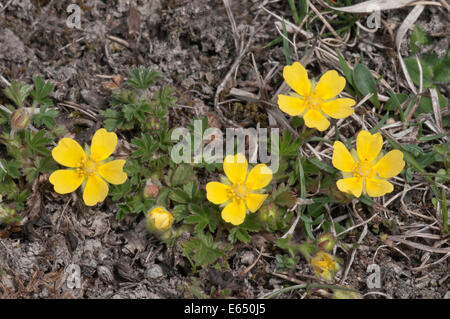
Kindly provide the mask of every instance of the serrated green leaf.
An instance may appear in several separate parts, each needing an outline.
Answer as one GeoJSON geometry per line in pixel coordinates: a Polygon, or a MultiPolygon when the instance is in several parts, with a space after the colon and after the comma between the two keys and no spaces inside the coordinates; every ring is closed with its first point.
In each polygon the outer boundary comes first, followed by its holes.
{"type": "Polygon", "coordinates": [[[10,86],[4,89],[3,93],[20,108],[23,107],[23,104],[25,100],[28,96],[33,87],[32,85],[29,85],[21,82],[13,81],[10,86]]]}
{"type": "Polygon", "coordinates": [[[415,54],[419,49],[420,46],[428,44],[431,42],[430,36],[428,34],[420,25],[415,25],[410,38],[410,48],[411,54],[415,54]]]}
{"type": "Polygon", "coordinates": [[[54,85],[48,81],[44,82],[40,77],[36,77],[35,79],[34,77],[34,89],[30,92],[33,99],[33,103],[37,105],[42,104],[46,106],[52,106],[53,104],[52,100],[48,96],[53,92],[54,88],[54,85]]]}
{"type": "Polygon", "coordinates": [[[178,186],[186,184],[193,179],[195,174],[193,169],[190,165],[186,164],[182,164],[178,166],[177,167],[173,173],[171,180],[171,185],[174,186],[178,186]]]}

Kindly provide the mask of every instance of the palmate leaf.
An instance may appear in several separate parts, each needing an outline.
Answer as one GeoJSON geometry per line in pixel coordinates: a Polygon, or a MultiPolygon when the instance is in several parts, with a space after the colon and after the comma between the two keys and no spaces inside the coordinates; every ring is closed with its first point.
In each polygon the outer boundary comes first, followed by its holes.
{"type": "Polygon", "coordinates": [[[33,117],[33,120],[37,127],[38,126],[45,125],[47,128],[52,129],[56,124],[56,118],[58,115],[58,111],[56,110],[48,110],[48,105],[44,105],[40,107],[40,112],[33,117]]]}
{"type": "Polygon", "coordinates": [[[191,209],[191,215],[185,218],[185,223],[190,224],[196,224],[193,230],[197,233],[202,233],[207,226],[210,232],[214,232],[219,222],[218,214],[207,207],[207,206],[189,205],[191,209]]]}
{"type": "Polygon", "coordinates": [[[50,154],[50,152],[48,148],[48,144],[52,141],[50,138],[45,137],[45,135],[46,131],[42,130],[36,133],[31,133],[30,131],[26,131],[25,134],[25,138],[28,145],[33,154],[39,153],[38,154],[46,155],[50,154]]]}
{"type": "Polygon", "coordinates": [[[196,236],[182,244],[184,254],[192,264],[194,271],[199,265],[201,268],[205,268],[209,265],[213,263],[219,258],[226,258],[225,252],[231,249],[230,244],[225,244],[225,245],[221,242],[214,242],[211,234],[198,233],[196,236]],[[225,246],[222,249],[221,246],[225,246]]]}
{"type": "Polygon", "coordinates": [[[48,96],[53,92],[54,88],[54,85],[48,81],[44,82],[40,77],[36,77],[34,80],[34,89],[30,92],[32,97],[35,104],[41,104],[47,106],[52,106],[53,104],[52,100],[48,96]]]}
{"type": "Polygon", "coordinates": [[[134,138],[132,141],[132,146],[133,144],[136,148],[132,155],[133,158],[140,158],[145,161],[148,161],[152,159],[155,152],[158,148],[158,142],[153,140],[153,138],[148,134],[143,134],[142,133],[141,138],[134,138]]]}
{"type": "Polygon", "coordinates": [[[3,92],[8,98],[16,104],[19,108],[22,107],[25,100],[28,96],[33,87],[34,86],[30,85],[20,82],[13,81],[10,86],[4,89],[3,92]]]}
{"type": "Polygon", "coordinates": [[[155,101],[153,102],[157,105],[160,106],[165,109],[176,106],[177,100],[177,99],[172,88],[168,87],[163,87],[162,89],[156,92],[155,91],[154,97],[155,101]]]}
{"type": "Polygon", "coordinates": [[[136,67],[129,71],[130,78],[128,80],[128,84],[133,87],[135,88],[142,89],[146,89],[151,86],[159,75],[159,72],[155,71],[151,71],[148,69],[144,67],[136,67]]]}
{"type": "Polygon", "coordinates": [[[0,181],[3,180],[6,175],[7,175],[13,178],[19,178],[20,176],[19,170],[20,166],[19,162],[15,160],[7,161],[3,159],[0,159],[0,181]]]}
{"type": "Polygon", "coordinates": [[[282,156],[290,157],[297,156],[299,151],[299,148],[301,144],[302,143],[300,138],[292,138],[291,133],[287,130],[285,130],[280,141],[279,148],[279,155],[282,156]]]}

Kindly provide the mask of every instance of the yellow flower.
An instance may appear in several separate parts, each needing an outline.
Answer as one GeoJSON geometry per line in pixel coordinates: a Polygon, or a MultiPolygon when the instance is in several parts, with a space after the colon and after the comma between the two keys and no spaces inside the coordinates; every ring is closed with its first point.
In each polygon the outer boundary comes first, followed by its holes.
{"type": "Polygon", "coordinates": [[[54,185],[55,192],[62,194],[70,193],[74,191],[86,180],[83,195],[83,199],[86,205],[91,206],[95,205],[99,202],[103,202],[109,191],[106,181],[112,184],[117,185],[124,183],[128,176],[122,171],[126,160],[116,160],[104,162],[115,150],[117,143],[117,137],[115,133],[108,133],[104,128],[97,130],[93,137],[89,155],[86,154],[78,142],[70,138],[62,138],[57,145],[52,151],[52,156],[56,162],[72,169],[65,169],[57,170],[51,174],[49,179],[50,183],[54,185]]]}
{"type": "Polygon", "coordinates": [[[315,128],[321,131],[325,130],[331,125],[326,116],[337,119],[341,119],[349,116],[354,113],[353,105],[355,105],[355,100],[348,98],[335,98],[344,88],[346,84],[345,78],[338,75],[337,71],[333,70],[327,71],[319,80],[316,86],[309,81],[307,73],[304,67],[298,62],[294,62],[292,65],[284,67],[283,76],[286,82],[295,92],[290,95],[278,95],[278,105],[282,111],[292,116],[302,115],[306,126],[311,128],[315,128]]]}
{"type": "Polygon", "coordinates": [[[372,135],[367,131],[362,131],[357,135],[356,148],[356,152],[352,149],[353,157],[341,141],[336,141],[333,146],[334,150],[332,160],[333,166],[342,171],[344,178],[337,181],[337,186],[340,191],[352,194],[356,197],[360,197],[363,192],[372,197],[382,196],[393,191],[394,186],[385,179],[391,178],[399,174],[405,166],[403,159],[403,153],[398,150],[391,151],[382,157],[380,153],[382,148],[383,140],[380,132],[372,135]]]}
{"type": "Polygon", "coordinates": [[[147,228],[151,230],[155,230],[160,232],[164,232],[168,230],[172,225],[174,221],[174,219],[173,215],[164,208],[159,206],[152,209],[148,212],[146,223],[147,228]]]}
{"type": "Polygon", "coordinates": [[[332,281],[336,272],[340,270],[340,266],[337,258],[323,251],[318,251],[315,256],[311,259],[311,263],[317,277],[328,281],[332,281]]]}
{"type": "Polygon", "coordinates": [[[218,182],[210,182],[206,185],[207,199],[214,204],[226,204],[221,214],[224,220],[238,226],[243,223],[248,209],[252,214],[259,209],[267,197],[267,194],[261,194],[261,189],[268,185],[272,178],[272,171],[264,164],[258,164],[247,175],[248,169],[248,164],[244,155],[240,153],[234,156],[232,154],[225,157],[223,166],[225,174],[229,178],[224,181],[226,184],[218,182]]]}

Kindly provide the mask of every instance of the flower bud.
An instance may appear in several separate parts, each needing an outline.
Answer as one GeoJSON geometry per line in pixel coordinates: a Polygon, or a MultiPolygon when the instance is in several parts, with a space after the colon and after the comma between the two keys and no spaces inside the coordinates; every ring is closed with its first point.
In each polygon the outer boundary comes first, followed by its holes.
{"type": "Polygon", "coordinates": [[[274,221],[275,221],[277,214],[277,209],[273,203],[269,203],[263,206],[262,206],[258,212],[258,216],[260,220],[264,223],[270,224],[271,223],[274,221]]]}
{"type": "Polygon", "coordinates": [[[332,234],[325,234],[327,233],[320,235],[317,239],[317,245],[320,250],[327,251],[327,252],[332,251],[336,243],[336,239],[334,238],[332,234]]]}
{"type": "Polygon", "coordinates": [[[174,221],[173,215],[164,208],[159,206],[157,206],[150,210],[147,215],[146,224],[147,229],[151,231],[155,231],[159,233],[164,233],[170,229],[174,221]]]}
{"type": "Polygon", "coordinates": [[[157,130],[161,129],[161,126],[159,118],[155,117],[151,117],[147,119],[147,126],[148,128],[153,130],[157,130]]]}
{"type": "Polygon", "coordinates": [[[30,121],[30,117],[27,111],[22,107],[13,112],[10,117],[10,122],[12,130],[15,132],[22,130],[24,130],[28,125],[30,121]]]}
{"type": "Polygon", "coordinates": [[[151,179],[148,179],[144,188],[144,192],[143,194],[145,198],[156,198],[159,194],[159,189],[160,189],[159,185],[154,184],[151,179]]]}
{"type": "Polygon", "coordinates": [[[0,224],[11,224],[20,220],[20,219],[16,214],[15,210],[13,210],[13,209],[3,205],[0,202],[0,224]]]}

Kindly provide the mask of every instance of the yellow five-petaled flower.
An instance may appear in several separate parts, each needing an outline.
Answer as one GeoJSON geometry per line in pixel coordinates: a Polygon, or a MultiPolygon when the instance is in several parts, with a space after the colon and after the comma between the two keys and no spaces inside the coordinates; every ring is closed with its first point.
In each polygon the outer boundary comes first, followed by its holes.
{"type": "Polygon", "coordinates": [[[83,199],[86,205],[91,206],[103,201],[107,196],[109,189],[105,180],[110,183],[116,185],[124,183],[128,176],[122,171],[126,160],[116,160],[105,162],[110,155],[114,152],[117,144],[117,136],[114,132],[109,133],[104,128],[97,130],[92,139],[90,154],[86,154],[80,144],[73,139],[69,138],[62,138],[57,145],[52,151],[52,156],[56,162],[72,169],[65,169],[57,170],[51,174],[49,180],[54,186],[54,190],[60,194],[66,194],[75,191],[86,180],[83,195],[83,199]]]}
{"type": "Polygon", "coordinates": [[[342,92],[347,82],[344,77],[338,75],[337,71],[333,70],[327,71],[319,80],[316,86],[309,81],[307,72],[303,66],[298,62],[294,62],[292,65],[284,67],[283,76],[286,82],[295,92],[291,95],[278,95],[278,105],[282,111],[292,116],[302,115],[306,126],[311,128],[315,128],[320,131],[324,131],[330,126],[330,122],[326,116],[336,119],[346,118],[354,113],[352,106],[356,105],[354,100],[349,98],[334,98],[342,92]]]}
{"type": "Polygon", "coordinates": [[[206,185],[207,199],[214,204],[225,204],[221,214],[224,220],[238,226],[243,223],[248,209],[252,214],[259,209],[268,195],[260,193],[262,189],[269,184],[272,178],[272,171],[264,164],[257,164],[248,174],[248,164],[244,155],[240,153],[234,156],[230,155],[226,156],[224,160],[223,167],[225,173],[228,179],[224,179],[225,183],[215,182],[210,182],[206,185]]]}
{"type": "Polygon", "coordinates": [[[334,149],[332,159],[333,166],[342,171],[344,178],[337,181],[337,186],[340,191],[352,194],[356,197],[360,197],[362,193],[366,193],[371,197],[375,197],[382,196],[393,191],[394,188],[392,184],[386,180],[397,175],[401,172],[405,165],[402,152],[398,150],[392,150],[382,157],[380,153],[382,148],[383,140],[381,134],[377,133],[373,135],[366,131],[362,131],[357,135],[356,148],[356,153],[353,149],[351,154],[342,142],[336,141],[333,146],[334,149]]]}

